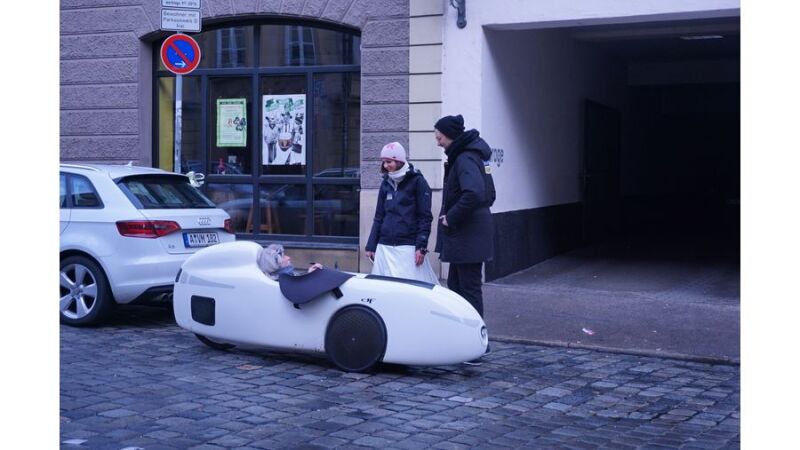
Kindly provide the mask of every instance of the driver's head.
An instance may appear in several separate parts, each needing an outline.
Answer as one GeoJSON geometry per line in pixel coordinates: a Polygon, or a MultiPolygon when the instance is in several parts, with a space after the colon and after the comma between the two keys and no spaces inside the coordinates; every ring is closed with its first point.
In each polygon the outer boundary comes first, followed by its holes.
{"type": "Polygon", "coordinates": [[[289,265],[291,258],[287,255],[285,255],[283,246],[279,244],[272,244],[261,250],[258,256],[258,267],[266,274],[272,274],[289,265]]]}

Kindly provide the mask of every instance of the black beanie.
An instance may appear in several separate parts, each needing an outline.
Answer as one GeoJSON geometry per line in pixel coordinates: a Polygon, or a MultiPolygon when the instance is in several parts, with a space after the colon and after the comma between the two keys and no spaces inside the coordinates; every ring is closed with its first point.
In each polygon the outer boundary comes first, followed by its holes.
{"type": "Polygon", "coordinates": [[[441,118],[436,122],[435,127],[437,130],[449,138],[454,139],[458,138],[465,130],[463,117],[460,114],[455,116],[445,116],[441,118]]]}

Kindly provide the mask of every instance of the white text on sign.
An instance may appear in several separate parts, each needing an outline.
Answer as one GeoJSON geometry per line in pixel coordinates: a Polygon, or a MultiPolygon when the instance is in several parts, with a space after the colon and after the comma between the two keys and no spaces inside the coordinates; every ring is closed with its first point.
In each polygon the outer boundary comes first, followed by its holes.
{"type": "Polygon", "coordinates": [[[188,10],[183,10],[161,9],[161,30],[177,31],[200,32],[201,30],[200,11],[188,10]]]}

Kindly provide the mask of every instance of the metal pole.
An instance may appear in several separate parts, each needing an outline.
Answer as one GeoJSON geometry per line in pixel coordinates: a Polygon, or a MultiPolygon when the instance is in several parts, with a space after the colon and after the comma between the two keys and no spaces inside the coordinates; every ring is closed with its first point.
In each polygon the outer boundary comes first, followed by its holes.
{"type": "Polygon", "coordinates": [[[182,173],[181,166],[181,147],[182,125],[182,75],[176,75],[175,90],[176,88],[175,101],[175,115],[174,138],[174,172],[178,173],[182,173]]]}
{"type": "MultiPolygon", "coordinates": [[[[176,91],[175,98],[175,116],[174,139],[174,172],[178,173],[182,173],[181,160],[182,116],[182,75],[176,73],[176,78],[175,87],[176,91]]],[[[175,34],[184,34],[179,32],[178,32],[175,34]]]]}

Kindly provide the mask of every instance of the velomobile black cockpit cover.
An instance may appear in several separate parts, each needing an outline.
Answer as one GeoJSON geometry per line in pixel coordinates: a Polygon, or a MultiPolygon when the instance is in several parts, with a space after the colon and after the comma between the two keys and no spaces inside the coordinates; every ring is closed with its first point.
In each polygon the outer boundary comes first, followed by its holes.
{"type": "Polygon", "coordinates": [[[329,291],[333,291],[354,275],[352,274],[328,268],[323,268],[303,275],[295,276],[285,274],[281,274],[278,281],[282,295],[296,305],[304,304],[312,300],[329,291]]]}

